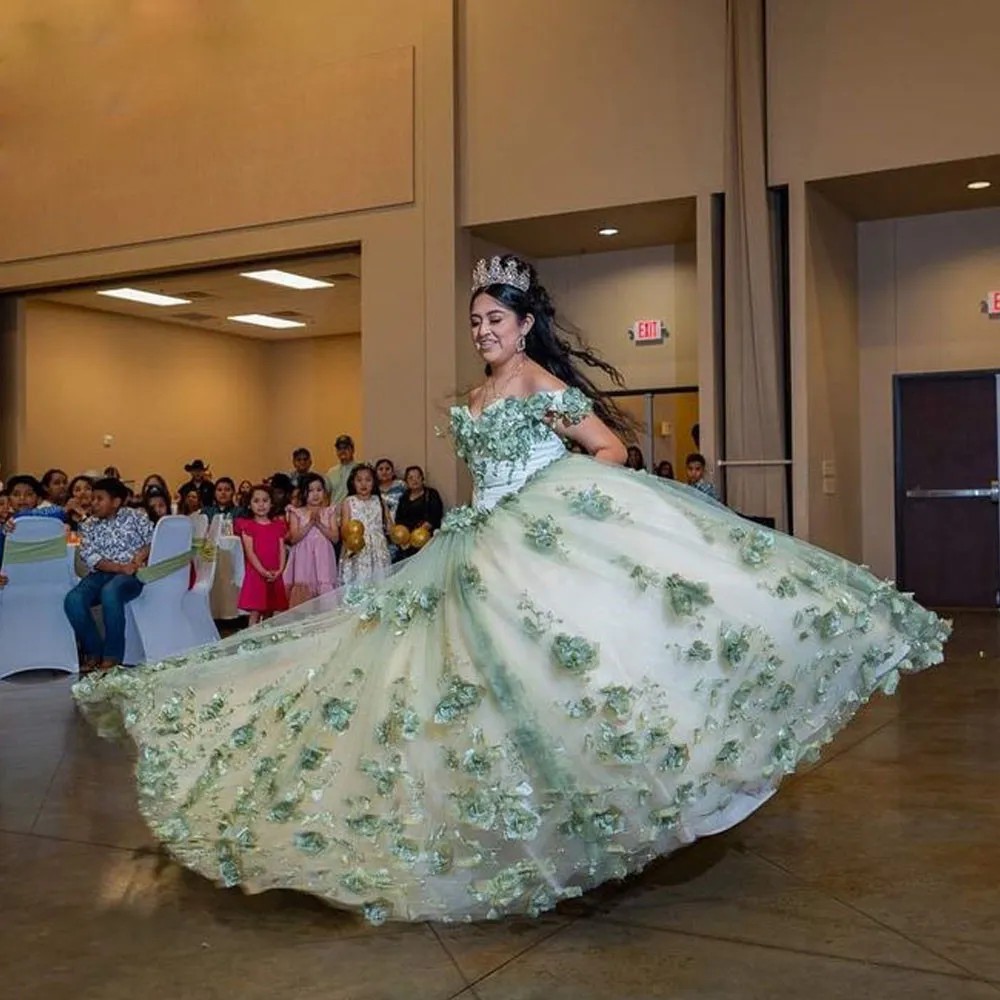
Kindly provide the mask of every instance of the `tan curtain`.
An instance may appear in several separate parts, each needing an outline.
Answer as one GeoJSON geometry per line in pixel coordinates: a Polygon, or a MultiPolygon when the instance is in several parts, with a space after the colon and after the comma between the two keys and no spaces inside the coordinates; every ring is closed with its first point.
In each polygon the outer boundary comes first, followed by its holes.
{"type": "MultiPolygon", "coordinates": [[[[725,269],[724,380],[725,420],[724,459],[731,462],[785,459],[785,383],[782,376],[782,339],[776,307],[776,275],[767,192],[763,0],[727,0],[725,167],[725,269]]],[[[779,528],[788,529],[786,468],[779,466],[725,466],[726,502],[741,513],[774,517],[779,528]]]]}

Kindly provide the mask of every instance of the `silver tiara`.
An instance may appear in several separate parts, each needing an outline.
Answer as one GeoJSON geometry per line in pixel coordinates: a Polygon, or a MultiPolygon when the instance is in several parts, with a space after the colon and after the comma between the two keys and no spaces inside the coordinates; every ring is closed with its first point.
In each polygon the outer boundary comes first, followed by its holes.
{"type": "Polygon", "coordinates": [[[529,290],[531,282],[530,273],[526,266],[515,258],[509,257],[505,265],[501,256],[494,256],[488,260],[480,258],[473,271],[473,291],[488,287],[495,284],[502,284],[515,287],[525,293],[529,290]]]}

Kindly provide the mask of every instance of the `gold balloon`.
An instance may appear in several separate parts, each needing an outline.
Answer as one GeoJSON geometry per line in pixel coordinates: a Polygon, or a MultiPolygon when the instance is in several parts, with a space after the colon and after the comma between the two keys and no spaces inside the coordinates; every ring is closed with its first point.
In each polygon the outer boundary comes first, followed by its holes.
{"type": "Polygon", "coordinates": [[[364,525],[360,520],[352,519],[345,525],[342,535],[343,546],[349,553],[356,553],[362,550],[365,545],[365,532],[364,525]]]}
{"type": "Polygon", "coordinates": [[[420,526],[413,530],[410,534],[410,546],[417,549],[421,548],[429,542],[431,537],[431,533],[427,528],[420,526]]]}
{"type": "Polygon", "coordinates": [[[409,548],[410,540],[410,531],[406,526],[398,524],[393,526],[390,532],[390,536],[393,543],[402,548],[409,548]]]}

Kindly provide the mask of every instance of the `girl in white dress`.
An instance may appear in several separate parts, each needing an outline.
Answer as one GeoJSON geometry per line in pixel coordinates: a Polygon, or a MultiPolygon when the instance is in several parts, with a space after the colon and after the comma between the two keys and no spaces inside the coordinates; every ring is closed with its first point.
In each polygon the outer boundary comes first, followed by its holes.
{"type": "Polygon", "coordinates": [[[376,473],[370,465],[360,463],[352,472],[348,481],[348,496],[342,506],[341,515],[341,533],[345,540],[350,533],[348,527],[351,521],[360,522],[364,528],[364,543],[360,550],[353,552],[344,544],[341,566],[341,581],[344,585],[372,582],[384,578],[390,566],[390,557],[387,540],[387,531],[391,525],[384,501],[376,491],[376,473]]]}

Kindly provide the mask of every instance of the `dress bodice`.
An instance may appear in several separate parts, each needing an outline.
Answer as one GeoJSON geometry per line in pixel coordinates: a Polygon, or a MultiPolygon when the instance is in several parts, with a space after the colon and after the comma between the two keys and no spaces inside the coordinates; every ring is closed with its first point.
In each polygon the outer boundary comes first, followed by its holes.
{"type": "Polygon", "coordinates": [[[582,391],[573,387],[562,390],[538,392],[525,397],[509,397],[498,400],[486,407],[478,417],[473,416],[468,406],[453,407],[451,411],[451,429],[457,453],[466,463],[472,476],[474,488],[472,507],[491,509],[505,496],[519,490],[531,475],[564,455],[567,451],[562,439],[551,426],[554,419],[577,424],[592,410],[592,403],[582,391]]]}

